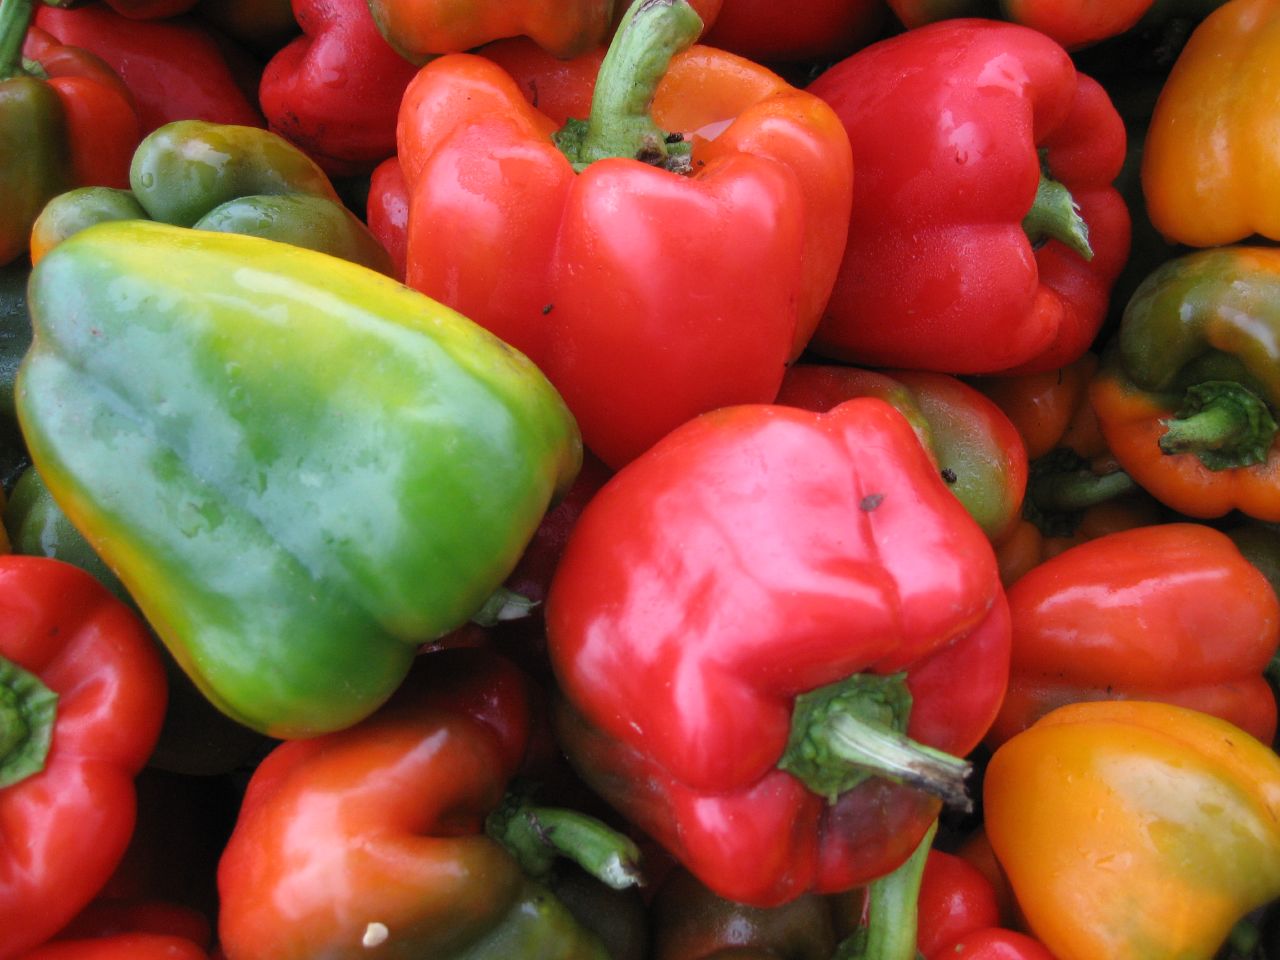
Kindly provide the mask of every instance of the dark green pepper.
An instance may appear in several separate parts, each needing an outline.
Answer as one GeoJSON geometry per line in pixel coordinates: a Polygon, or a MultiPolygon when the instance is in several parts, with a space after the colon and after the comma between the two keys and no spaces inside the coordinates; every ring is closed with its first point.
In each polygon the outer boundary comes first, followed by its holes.
{"type": "Polygon", "coordinates": [[[466,622],[509,575],[551,501],[566,492],[581,463],[581,442],[575,423],[556,391],[527,358],[450,309],[371,271],[315,252],[251,237],[181,229],[143,220],[97,224],[55,247],[33,271],[30,290],[35,339],[19,373],[18,411],[32,456],[58,503],[120,578],[164,643],[213,703],[243,724],[273,736],[307,736],[348,726],[373,711],[400,683],[418,646],[466,622]]]}

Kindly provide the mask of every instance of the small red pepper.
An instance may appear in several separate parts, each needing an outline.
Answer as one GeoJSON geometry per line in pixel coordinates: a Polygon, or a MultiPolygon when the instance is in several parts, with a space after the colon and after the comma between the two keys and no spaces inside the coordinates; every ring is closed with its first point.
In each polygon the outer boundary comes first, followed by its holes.
{"type": "Polygon", "coordinates": [[[844,890],[892,870],[908,856],[938,812],[938,800],[910,782],[955,796],[964,768],[936,751],[964,755],[981,739],[1004,693],[1008,634],[1005,604],[989,542],[941,480],[905,418],[879,399],[857,398],[822,415],[774,404],[723,408],[681,426],[607,482],[582,513],[558,567],[547,602],[548,650],[565,698],[557,723],[562,745],[585,781],[717,894],[755,906],[773,906],[803,894],[844,890]],[[858,760],[860,736],[895,745],[930,771],[919,777],[891,763],[888,771],[858,760]]]}
{"type": "Polygon", "coordinates": [[[265,125],[260,113],[244,94],[219,46],[197,21],[181,18],[152,21],[131,20],[97,4],[69,10],[43,6],[36,14],[35,24],[63,43],[91,51],[115,70],[133,95],[144,135],[173,120],[202,119],[220,123],[260,126],[265,125]]]}
{"type": "Polygon", "coordinates": [[[163,665],[141,620],[86,572],[69,564],[41,557],[0,556],[0,815],[5,841],[0,857],[0,959],[9,960],[50,938],[98,894],[123,856],[135,824],[135,778],[157,740],[165,709],[166,687],[163,665]]]}
{"type": "Polygon", "coordinates": [[[292,10],[302,33],[272,57],[265,67],[259,89],[259,101],[270,128],[306,152],[331,175],[343,176],[366,173],[396,152],[396,115],[405,89],[418,70],[392,49],[378,31],[365,0],[294,0],[292,10]]]}
{"type": "Polygon", "coordinates": [[[1013,650],[1008,694],[986,739],[993,748],[1057,707],[1078,701],[1116,699],[1162,701],[1218,716],[1269,744],[1276,730],[1277,702],[1262,673],[1280,645],[1280,604],[1265,577],[1240,552],[1227,535],[1202,524],[1170,523],[1118,532],[1076,546],[1028,571],[1007,592],[1013,625],[1013,650]]]}
{"type": "Polygon", "coordinates": [[[946,21],[914,29],[864,48],[819,76],[807,89],[833,105],[851,138],[857,169],[848,245],[832,297],[812,345],[821,354],[858,364],[965,373],[1047,370],[1064,366],[1087,350],[1105,317],[1110,288],[1126,261],[1131,228],[1127,206],[1113,185],[1125,157],[1125,126],[1100,84],[1077,72],[1065,50],[1040,32],[1012,24],[971,19],[946,21]]]}
{"type": "Polygon", "coordinates": [[[934,848],[929,850],[922,875],[917,902],[918,919],[917,947],[927,960],[937,960],[946,955],[945,949],[966,934],[976,930],[997,926],[1000,920],[999,907],[995,890],[990,881],[976,868],[962,857],[934,848]]]}

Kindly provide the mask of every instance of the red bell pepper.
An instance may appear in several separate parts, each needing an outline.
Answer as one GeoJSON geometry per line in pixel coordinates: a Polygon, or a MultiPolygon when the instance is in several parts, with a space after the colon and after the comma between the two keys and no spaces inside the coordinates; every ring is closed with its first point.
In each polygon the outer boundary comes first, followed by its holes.
{"type": "Polygon", "coordinates": [[[396,117],[405,88],[418,70],[389,46],[378,31],[365,0],[293,0],[293,14],[303,33],[274,55],[266,65],[259,89],[259,101],[270,128],[312,156],[330,175],[345,176],[366,173],[396,152],[396,117]]]}
{"type": "Polygon", "coordinates": [[[23,956],[21,960],[208,960],[207,952],[185,937],[150,933],[123,933],[104,937],[79,940],[67,940],[51,942],[23,956]]]}
{"type": "Polygon", "coordinates": [[[826,299],[845,237],[852,171],[847,139],[833,113],[821,101],[741,58],[696,45],[667,64],[668,56],[697,34],[698,20],[683,0],[644,0],[632,7],[597,81],[590,123],[566,126],[556,141],[554,123],[530,105],[513,79],[487,59],[464,54],[442,57],[427,65],[408,88],[400,113],[399,157],[410,191],[407,282],[486,327],[536,361],[564,396],[593,452],[613,468],[625,463],[672,428],[701,412],[730,403],[772,401],[787,362],[801,351],[826,299]],[[662,56],[649,47],[672,28],[662,56]]]}
{"type": "Polygon", "coordinates": [[[1277,706],[1263,672],[1280,644],[1280,606],[1268,581],[1239,551],[1228,536],[1202,524],[1172,523],[1112,533],[1072,548],[1032,569],[1011,586],[1008,595],[1013,625],[1013,649],[1009,691],[987,738],[992,747],[999,745],[1053,709],[1072,702],[1109,699],[1158,700],[1218,716],[1269,744],[1276,730],[1277,706]]]}
{"type": "Polygon", "coordinates": [[[1041,33],[1015,25],[983,20],[953,20],[925,26],[871,45],[824,72],[806,89],[831,103],[850,134],[857,170],[849,241],[833,296],[813,342],[817,352],[854,363],[958,373],[1025,372],[1063,367],[1088,349],[1105,316],[1111,286],[1126,261],[1131,225],[1124,201],[1113,185],[1125,156],[1125,126],[1100,84],[1076,72],[1068,53],[1041,33]]]}
{"type": "Polygon", "coordinates": [[[402,282],[405,278],[407,249],[408,201],[408,191],[398,157],[393,155],[377,165],[371,175],[366,206],[366,220],[370,231],[391,257],[394,277],[402,282]]]}
{"type": "Polygon", "coordinates": [[[220,123],[264,126],[262,116],[243,92],[219,46],[196,21],[180,18],[157,21],[133,21],[104,6],[93,5],[67,10],[44,6],[37,12],[35,24],[63,43],[85,49],[97,55],[117,72],[134,97],[144,136],[170,121],[185,119],[202,119],[220,123]]]}
{"type": "Polygon", "coordinates": [[[918,921],[917,947],[926,960],[935,960],[946,955],[945,949],[968,932],[999,925],[1000,920],[999,907],[995,890],[990,881],[976,868],[962,857],[934,848],[929,850],[925,863],[917,900],[918,921]]]}
{"type": "Polygon", "coordinates": [[[0,857],[0,958],[14,958],[51,937],[97,894],[122,858],[135,824],[134,777],[143,766],[158,737],[166,700],[165,673],[146,629],[135,614],[82,569],[46,557],[0,556],[0,821],[4,826],[4,845],[0,857]]]}
{"type": "Polygon", "coordinates": [[[772,907],[809,891],[841,891],[888,872],[905,859],[939,811],[933,788],[957,798],[964,766],[935,752],[964,755],[982,738],[1005,692],[1008,636],[1007,611],[990,544],[938,475],[907,421],[883,400],[859,397],[822,415],[782,406],[749,405],[716,410],[680,427],[606,483],[580,516],[556,573],[546,607],[549,653],[565,699],[557,721],[562,743],[582,778],[638,827],[653,836],[716,894],[751,905],[772,907]],[[889,739],[933,771],[920,777],[860,764],[859,736],[889,739]]]}
{"type": "MultiPolygon", "coordinates": [[[[477,649],[453,649],[420,656],[408,679],[388,704],[360,724],[332,734],[280,744],[253,772],[238,819],[218,867],[220,899],[219,941],[229,960],[385,957],[430,957],[434,960],[501,960],[520,956],[543,960],[605,960],[604,949],[541,884],[528,877],[505,843],[484,834],[509,837],[504,828],[521,825],[523,814],[500,808],[510,780],[521,769],[531,725],[529,690],[521,673],[509,662],[477,649]]],[[[525,838],[572,845],[584,820],[553,821],[554,814],[537,809],[525,838]]],[[[634,849],[609,846],[616,837],[609,832],[595,865],[625,883],[634,849]]]]}
{"type": "Polygon", "coordinates": [[[724,0],[716,20],[703,39],[706,44],[766,63],[829,61],[846,56],[871,40],[883,25],[888,8],[882,0],[811,0],[799,7],[770,0],[724,0]]]}
{"type": "MultiPolygon", "coordinates": [[[[199,0],[105,0],[106,5],[118,14],[127,18],[140,20],[168,18],[187,12],[196,6],[199,0]]],[[[80,0],[42,0],[47,6],[67,8],[79,5],[80,0]]]]}

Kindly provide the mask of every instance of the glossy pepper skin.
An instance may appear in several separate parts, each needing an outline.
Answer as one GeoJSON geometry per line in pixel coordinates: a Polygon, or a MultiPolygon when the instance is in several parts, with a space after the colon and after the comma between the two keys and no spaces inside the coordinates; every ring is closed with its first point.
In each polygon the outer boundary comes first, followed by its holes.
{"type": "Polygon", "coordinates": [[[914,740],[961,756],[974,747],[993,718],[1006,685],[1008,615],[988,541],[941,481],[907,421],[882,400],[858,397],[822,415],[782,406],[740,406],[706,414],[678,429],[607,482],[579,518],[553,580],[546,610],[550,658],[565,697],[557,722],[561,742],[583,779],[641,829],[656,839],[717,895],[755,906],[774,906],[809,892],[841,891],[888,872],[908,856],[938,812],[938,800],[911,787],[874,776],[819,794],[781,768],[799,695],[847,682],[877,685],[901,670],[913,698],[905,731],[914,740]]]}
{"type": "Polygon", "coordinates": [[[198,22],[185,18],[142,21],[130,19],[99,3],[73,9],[39,8],[34,24],[63,43],[91,51],[115,70],[133,95],[143,136],[173,120],[200,119],[223,123],[262,126],[264,122],[258,110],[241,89],[225,55],[198,22]]]}
{"type": "Polygon", "coordinates": [[[279,746],[254,771],[236,825],[219,864],[219,938],[228,960],[420,957],[479,960],[520,957],[537,960],[608,960],[600,942],[581,928],[547,890],[527,877],[507,849],[484,834],[485,818],[498,807],[525,754],[531,711],[523,676],[507,662],[475,649],[428,654],[394,699],[375,715],[351,729],[279,746]]]}
{"type": "Polygon", "coordinates": [[[294,0],[292,13],[302,33],[273,55],[265,67],[259,89],[259,101],[270,128],[308,153],[331,175],[351,175],[368,172],[396,152],[396,119],[403,92],[418,70],[392,49],[378,31],[365,0],[294,0]]]}
{"type": "MultiPolygon", "coordinates": [[[[460,4],[453,0],[366,0],[382,36],[409,61],[421,65],[433,55],[465,51],[502,38],[526,36],[557,58],[573,58],[607,42],[627,4],[618,0],[469,0],[460,4]]],[[[695,0],[694,6],[704,23],[712,23],[721,6],[721,0],[695,0]]]]}
{"type": "Polygon", "coordinates": [[[999,748],[990,760],[984,780],[985,827],[1032,932],[1058,960],[1210,960],[1238,919],[1280,893],[1280,757],[1246,733],[1216,717],[1161,702],[1119,701],[1079,703],[1060,707],[999,748]]]}
{"type": "Polygon", "coordinates": [[[1202,524],[1168,523],[1109,534],[1070,549],[1032,569],[1008,590],[1014,638],[1009,691],[986,740],[995,747],[1061,704],[1089,699],[1159,700],[1214,714],[1269,744],[1276,731],[1276,701],[1262,673],[1280,645],[1280,605],[1266,578],[1243,556],[1227,535],[1202,524]]]}
{"type": "MultiPolygon", "coordinates": [[[[648,71],[652,105],[615,71],[602,70],[595,93],[603,114],[624,90],[628,104],[626,130],[648,125],[653,149],[667,150],[661,131],[682,131],[692,145],[688,175],[642,162],[631,148],[589,163],[578,172],[552,140],[556,124],[529,104],[516,81],[491,61],[467,54],[442,57],[425,66],[407,90],[400,114],[399,156],[410,196],[406,281],[410,285],[460,310],[530,356],[559,388],[580,423],[586,445],[611,467],[619,467],[683,421],[720,405],[772,401],[787,361],[800,354],[822,310],[844,243],[853,167],[845,134],[826,104],[748,61],[697,44],[674,57],[665,73],[648,71]]],[[[648,0],[630,8],[637,16],[619,30],[620,66],[636,51],[623,41],[665,17],[681,18],[683,43],[694,26],[687,4],[648,0]]],[[[610,121],[591,126],[590,144],[607,135],[610,121]]]]}
{"type": "Polygon", "coordinates": [[[1258,133],[1275,125],[1275,104],[1280,94],[1280,83],[1273,66],[1280,49],[1280,4],[1272,0],[1231,0],[1199,23],[1179,56],[1160,91],[1145,140],[1141,172],[1143,193],[1151,222],[1167,240],[1203,248],[1241,241],[1254,234],[1280,240],[1280,198],[1262,186],[1280,177],[1280,148],[1272,137],[1258,133]]]}
{"type": "Polygon", "coordinates": [[[929,851],[924,867],[917,900],[918,917],[917,946],[925,960],[941,960],[950,945],[972,931],[998,926],[1000,919],[998,901],[994,887],[978,869],[959,856],[934,848],[929,851]]]}
{"type": "Polygon", "coordinates": [[[273,736],[305,736],[349,725],[376,709],[404,677],[416,646],[466,622],[511,571],[551,501],[570,486],[582,456],[576,428],[558,396],[533,365],[463,317],[371,271],[321,254],[261,239],[133,221],[92,226],[57,246],[33,271],[30,298],[36,338],[19,375],[19,416],[33,456],[54,497],[124,584],[166,645],[214,704],[240,722],[273,736]]]}
{"type": "Polygon", "coordinates": [[[1176,511],[1195,518],[1219,517],[1235,509],[1263,521],[1280,521],[1280,450],[1275,441],[1275,411],[1280,408],[1280,352],[1275,339],[1280,326],[1280,251],[1261,247],[1225,247],[1187,254],[1164,263],[1141,283],[1126,307],[1120,328],[1090,386],[1090,398],[1105,438],[1117,461],[1147,492],[1176,511]]]}
{"type": "Polygon", "coordinates": [[[1027,459],[1022,439],[1008,417],[982,394],[950,375],[916,371],[872,371],[859,368],[814,364],[795,364],[787,370],[775,403],[823,412],[854,396],[876,396],[891,404],[909,419],[948,487],[993,542],[1001,541],[1018,522],[1027,480],[1027,459]]]}
{"type": "Polygon", "coordinates": [[[0,744],[0,820],[5,826],[5,844],[0,866],[0,957],[10,960],[50,938],[98,893],[125,852],[135,822],[134,776],[142,769],[156,740],[165,708],[165,675],[141,621],[88,574],[71,565],[48,559],[7,555],[0,558],[0,705],[5,737],[0,744]]]}
{"type": "Polygon", "coordinates": [[[1054,369],[1073,361],[1089,347],[1105,316],[1110,287],[1128,256],[1130,221],[1123,199],[1113,186],[1125,155],[1125,127],[1100,84],[1077,72],[1065,50],[1042,34],[1024,27],[984,20],[950,20],[915,29],[864,48],[822,74],[806,89],[830,103],[849,132],[857,167],[848,243],[832,297],[812,344],[819,353],[851,363],[967,374],[1054,369]],[[1029,235],[1022,224],[1036,201],[1042,157],[1049,177],[1067,188],[1087,229],[1091,260],[1059,240],[1029,235]]]}
{"type": "Polygon", "coordinates": [[[54,246],[94,223],[116,220],[148,219],[203,230],[259,236],[327,253],[389,275],[395,270],[389,255],[361,220],[342,204],[327,174],[306,153],[276,133],[255,127],[186,120],[164,125],[144,138],[132,156],[129,181],[132,189],[85,188],[60,194],[44,206],[31,231],[31,258],[35,264],[54,246]]]}

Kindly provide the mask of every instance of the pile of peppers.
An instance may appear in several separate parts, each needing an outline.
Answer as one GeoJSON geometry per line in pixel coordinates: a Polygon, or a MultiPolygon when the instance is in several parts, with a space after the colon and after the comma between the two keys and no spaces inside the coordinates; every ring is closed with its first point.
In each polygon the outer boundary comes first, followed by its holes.
{"type": "Polygon", "coordinates": [[[1280,960],[1280,70],[1280,0],[808,0],[0,0],[0,684],[0,960],[1280,960]]]}

